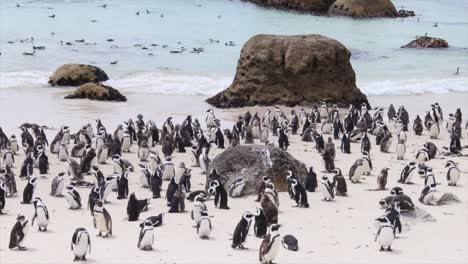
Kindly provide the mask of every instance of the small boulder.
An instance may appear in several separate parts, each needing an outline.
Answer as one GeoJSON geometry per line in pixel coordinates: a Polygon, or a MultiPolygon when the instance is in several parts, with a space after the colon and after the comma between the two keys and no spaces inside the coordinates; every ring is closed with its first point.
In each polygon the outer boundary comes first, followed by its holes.
{"type": "Polygon", "coordinates": [[[48,83],[53,86],[79,86],[90,82],[95,83],[103,82],[108,80],[109,78],[105,72],[101,69],[95,66],[82,64],[65,64],[58,68],[49,79],[48,83]]]}
{"type": "Polygon", "coordinates": [[[415,12],[411,10],[406,10],[402,9],[398,11],[398,17],[408,17],[412,16],[411,17],[415,16],[415,12]]]}
{"type": "Polygon", "coordinates": [[[258,145],[242,145],[228,148],[227,150],[216,156],[210,166],[210,172],[214,167],[221,178],[226,190],[237,177],[242,176],[246,183],[244,190],[244,195],[252,195],[257,193],[258,186],[260,186],[263,176],[270,176],[278,191],[287,191],[287,171],[291,170],[304,184],[307,173],[307,170],[305,165],[297,160],[284,150],[270,146],[258,145]]]}
{"type": "Polygon", "coordinates": [[[393,3],[389,0],[336,0],[330,7],[328,11],[330,15],[334,15],[356,17],[366,18],[367,17],[397,17],[398,13],[393,3]]]}
{"type": "Polygon", "coordinates": [[[422,36],[401,47],[402,48],[448,48],[449,46],[447,41],[443,39],[430,37],[426,36],[422,36]]]}
{"type": "Polygon", "coordinates": [[[279,9],[291,10],[303,12],[314,13],[321,13],[325,12],[326,13],[329,7],[335,0],[246,0],[256,4],[262,6],[274,8],[279,9]]]}
{"type": "Polygon", "coordinates": [[[111,87],[101,84],[91,83],[87,83],[80,86],[71,94],[65,96],[65,99],[81,99],[85,98],[93,100],[108,101],[119,101],[123,102],[128,99],[117,90],[111,87]]]}

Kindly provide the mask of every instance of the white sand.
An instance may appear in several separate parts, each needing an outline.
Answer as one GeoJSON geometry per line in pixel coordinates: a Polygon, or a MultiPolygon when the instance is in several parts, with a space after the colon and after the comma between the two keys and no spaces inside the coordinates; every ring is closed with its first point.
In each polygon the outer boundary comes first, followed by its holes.
{"type": "MultiPolygon", "coordinates": [[[[433,169],[441,192],[451,191],[461,199],[462,203],[437,207],[423,205],[417,201],[423,186],[423,179],[414,177],[415,184],[402,186],[417,206],[433,215],[437,222],[403,222],[403,233],[393,242],[393,252],[379,252],[379,246],[374,241],[375,228],[374,219],[384,213],[378,204],[378,200],[388,195],[389,191],[373,192],[365,190],[376,187],[376,177],[382,167],[390,167],[388,188],[396,186],[399,173],[404,165],[429,138],[425,130],[423,136],[417,137],[409,133],[406,159],[398,162],[394,153],[383,154],[374,144],[371,154],[375,170],[360,184],[348,183],[349,197],[338,197],[333,202],[323,202],[321,192],[308,193],[310,208],[306,209],[291,207],[296,204],[284,193],[280,194],[281,203],[279,221],[283,225],[280,234],[292,234],[298,238],[300,249],[297,253],[281,249],[275,263],[466,263],[468,259],[468,224],[466,179],[468,168],[468,158],[453,158],[459,165],[463,174],[457,187],[447,187],[443,157],[427,162],[433,169]]],[[[6,215],[0,216],[0,263],[71,263],[73,259],[70,244],[72,234],[76,227],[84,227],[91,233],[92,251],[87,257],[89,263],[258,263],[258,249],[262,240],[250,235],[246,244],[247,250],[231,250],[229,239],[243,212],[260,205],[254,202],[254,196],[229,200],[230,210],[215,209],[212,200],[207,202],[209,214],[212,215],[213,231],[210,240],[205,241],[198,238],[192,224],[189,212],[177,214],[165,214],[164,225],[155,229],[155,249],[149,252],[138,250],[137,245],[140,222],[125,222],[127,200],[117,200],[115,192],[110,195],[110,203],[106,207],[113,219],[113,236],[109,238],[96,237],[97,231],[93,228],[92,219],[86,205],[90,189],[79,189],[84,207],[80,210],[73,211],[69,209],[65,198],[57,198],[49,196],[51,180],[59,171],[66,171],[66,164],[58,161],[54,155],[49,154],[51,169],[47,179],[39,179],[36,193],[48,207],[51,219],[47,233],[38,232],[36,226],[31,228],[25,244],[27,251],[8,250],[9,235],[17,214],[21,213],[31,218],[33,214],[33,206],[19,204],[26,181],[17,179],[19,193],[14,197],[7,198],[6,215]]],[[[301,142],[299,137],[292,137],[289,152],[308,166],[313,165],[317,171],[324,169],[312,143],[301,142]]],[[[360,144],[352,144],[352,154],[346,155],[337,150],[336,164],[347,178],[349,168],[359,155],[360,144]]],[[[151,197],[150,191],[139,186],[139,170],[130,175],[130,192],[136,192],[138,198],[151,197]]],[[[149,210],[140,216],[141,220],[168,210],[165,204],[165,198],[152,200],[149,210]]],[[[200,174],[200,167],[192,170],[192,190],[202,189],[206,177],[200,174]]],[[[188,153],[174,153],[174,163],[184,162],[191,165],[188,153]]],[[[431,140],[440,148],[448,143],[448,135],[444,130],[439,140],[431,140]]],[[[136,146],[132,146],[132,152],[123,156],[137,166],[136,146]]],[[[14,172],[18,175],[23,158],[23,154],[16,157],[14,172]]],[[[112,165],[99,166],[107,174],[111,173],[112,165]]],[[[214,146],[210,154],[211,159],[221,152],[214,146]]],[[[51,122],[57,128],[65,121],[58,120],[51,122]]],[[[48,131],[48,137],[50,142],[57,131],[48,131]]],[[[187,202],[187,210],[191,210],[193,203],[187,202]]],[[[113,131],[114,127],[107,124],[108,131],[113,131]]],[[[162,196],[168,183],[164,181],[162,196]]],[[[410,112],[410,119],[414,119],[415,113],[410,112]]],[[[340,141],[335,140],[335,145],[339,147],[340,141]]],[[[95,117],[89,115],[89,122],[95,117]]],[[[156,146],[157,150],[161,153],[160,146],[156,146]]],[[[82,124],[72,124],[77,127],[82,124]]],[[[86,176],[90,181],[92,176],[86,176]]],[[[376,144],[372,136],[371,141],[376,144]]]]}

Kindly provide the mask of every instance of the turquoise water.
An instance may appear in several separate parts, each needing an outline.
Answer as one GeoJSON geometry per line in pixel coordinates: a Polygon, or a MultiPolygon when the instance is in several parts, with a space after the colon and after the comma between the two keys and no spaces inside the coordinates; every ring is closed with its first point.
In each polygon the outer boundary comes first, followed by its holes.
{"type": "Polygon", "coordinates": [[[11,89],[18,87],[38,87],[46,85],[48,76],[61,64],[74,62],[95,64],[103,68],[111,76],[110,84],[126,92],[137,93],[192,94],[211,95],[225,88],[232,80],[242,44],[253,35],[262,33],[277,34],[321,34],[337,39],[352,51],[352,63],[357,75],[358,86],[368,94],[375,95],[388,94],[435,93],[454,91],[468,92],[468,0],[405,0],[393,1],[397,8],[415,10],[417,17],[401,19],[354,19],[338,17],[321,17],[262,8],[249,3],[238,1],[205,0],[201,1],[174,0],[106,1],[18,1],[21,7],[16,7],[16,1],[0,0],[0,88],[11,89]],[[446,39],[451,47],[446,50],[412,50],[398,48],[418,36],[426,34],[446,39]],[[35,56],[22,56],[23,51],[31,52],[33,45],[47,47],[42,51],[37,51],[35,56]],[[183,46],[189,49],[182,54],[172,54],[169,50],[176,50],[183,46]],[[195,54],[188,52],[194,47],[204,47],[204,53],[195,54]],[[81,39],[96,45],[87,45],[73,41],[81,39]],[[72,42],[73,46],[61,45],[59,41],[72,42]],[[233,41],[237,46],[225,46],[224,42],[233,41]],[[461,75],[454,76],[457,67],[461,67],[461,75]],[[216,39],[221,43],[210,43],[209,39],[216,39]],[[151,44],[168,45],[165,49],[151,44]],[[134,44],[140,44],[148,49],[144,50],[134,44]],[[32,37],[34,41],[19,42],[32,37]],[[107,8],[98,7],[106,2],[107,8]],[[118,64],[110,65],[116,59],[118,64]],[[438,27],[431,26],[437,21],[438,27]],[[57,17],[49,18],[53,13],[57,17]],[[110,48],[115,44],[119,48],[110,48]],[[115,41],[108,42],[109,37],[115,41]]]}

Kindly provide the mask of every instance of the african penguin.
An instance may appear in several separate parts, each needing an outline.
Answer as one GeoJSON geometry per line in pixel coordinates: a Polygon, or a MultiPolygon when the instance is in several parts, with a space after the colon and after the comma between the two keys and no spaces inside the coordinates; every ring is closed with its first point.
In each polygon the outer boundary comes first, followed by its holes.
{"type": "Polygon", "coordinates": [[[35,212],[33,217],[31,221],[31,225],[33,226],[35,222],[36,218],[37,220],[38,230],[41,231],[47,231],[47,227],[49,223],[49,213],[47,208],[40,198],[35,198],[33,201],[34,208],[35,212]]]}
{"type": "Polygon", "coordinates": [[[97,200],[96,203],[93,208],[94,214],[93,224],[95,228],[96,228],[98,232],[98,236],[102,236],[104,238],[108,237],[110,234],[112,237],[112,220],[110,215],[103,205],[103,201],[97,200]]]}
{"type": "Polygon", "coordinates": [[[86,261],[86,254],[87,252],[91,253],[91,244],[90,237],[86,229],[82,228],[77,228],[74,232],[72,237],[71,244],[71,249],[74,255],[75,256],[74,261],[86,261]]]}

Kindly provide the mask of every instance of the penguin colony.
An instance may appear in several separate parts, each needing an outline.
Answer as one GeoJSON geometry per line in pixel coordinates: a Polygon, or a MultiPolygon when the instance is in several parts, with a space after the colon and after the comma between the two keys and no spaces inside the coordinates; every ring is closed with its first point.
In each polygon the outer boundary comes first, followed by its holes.
{"type": "MultiPolygon", "coordinates": [[[[463,174],[454,159],[464,157],[460,139],[462,135],[462,120],[460,108],[445,123],[450,137],[449,144],[440,149],[430,141],[422,145],[413,157],[406,153],[407,133],[438,139],[444,122],[442,108],[437,104],[432,105],[423,122],[418,114],[411,125],[408,113],[402,105],[397,112],[391,104],[385,119],[382,107],[372,115],[365,104],[359,109],[352,106],[346,111],[322,104],[308,112],[301,108],[299,115],[293,109],[288,117],[279,107],[261,114],[248,112],[240,117],[231,129],[221,130],[221,121],[215,117],[213,109],[208,110],[204,127],[189,115],[181,124],[174,125],[170,116],[159,129],[153,121],[145,122],[142,114],[138,115],[135,122],[131,119],[122,123],[112,132],[98,119],[93,127],[89,122],[73,135],[69,126],[62,126],[52,141],[48,142],[44,128],[33,124],[22,124],[20,137],[7,136],[0,127],[0,214],[18,214],[10,232],[9,250],[26,250],[29,225],[37,227],[38,232],[47,232],[54,221],[46,202],[51,199],[63,199],[64,207],[51,210],[70,210],[70,216],[76,211],[88,210],[95,230],[88,230],[70,220],[71,250],[74,261],[84,261],[91,252],[91,242],[114,236],[113,221],[118,221],[106,210],[118,200],[126,200],[126,222],[138,221],[140,230],[135,240],[138,250],[149,251],[158,247],[157,228],[163,226],[164,213],[177,213],[190,212],[189,224],[200,239],[209,240],[216,225],[216,214],[229,209],[229,198],[242,197],[245,181],[240,176],[229,186],[225,186],[215,168],[210,167],[211,159],[210,150],[214,148],[223,149],[242,144],[260,143],[286,149],[291,145],[290,137],[297,135],[304,142],[311,142],[310,148],[321,155],[323,171],[309,167],[304,183],[290,170],[283,171],[291,202],[281,201],[282,206],[290,205],[305,209],[315,206],[307,200],[310,193],[320,192],[324,202],[332,202],[336,199],[352,199],[353,185],[368,182],[376,175],[376,191],[385,191],[391,194],[374,203],[386,211],[375,219],[378,227],[375,233],[375,241],[381,251],[391,251],[395,236],[403,231],[400,214],[416,209],[412,199],[404,191],[404,184],[420,184],[422,191],[417,200],[425,205],[439,205],[446,194],[438,194],[437,187],[445,179],[448,186],[456,186],[463,174]],[[406,163],[400,168],[373,168],[371,153],[377,151],[395,156],[406,163]],[[335,162],[337,155],[348,155],[353,152],[361,153],[345,175],[335,162]],[[7,209],[18,196],[23,207],[31,206],[31,219],[7,209]],[[191,189],[192,168],[207,176],[205,188],[191,189]],[[449,156],[444,162],[445,178],[434,172],[430,165],[442,156],[449,156]],[[50,177],[50,197],[39,197],[35,194],[38,187],[49,188],[45,183],[50,177]],[[48,175],[49,167],[63,163],[67,169],[55,175],[48,175]],[[165,199],[166,208],[151,208],[152,199],[165,199]],[[147,188],[147,197],[137,197],[133,188],[147,188]],[[189,155],[192,165],[177,161],[178,155],[189,155]],[[128,155],[136,155],[139,163],[136,167],[127,159],[128,155]],[[129,185],[130,178],[138,178],[139,186],[129,185]],[[22,190],[17,187],[17,179],[24,182],[22,190]],[[111,173],[103,173],[100,168],[109,168],[111,173]],[[213,199],[214,209],[206,205],[213,199]],[[399,182],[394,186],[386,186],[390,182],[399,182]],[[334,140],[340,141],[339,147],[335,146],[334,140]],[[52,163],[49,156],[57,157],[52,163]],[[89,196],[82,196],[89,189],[89,196]]],[[[293,251],[300,250],[298,238],[290,234],[282,236],[282,229],[293,223],[282,223],[279,212],[280,202],[274,179],[265,176],[259,181],[257,201],[252,201],[254,209],[233,217],[238,219],[232,233],[227,237],[232,249],[244,249],[252,225],[254,237],[258,238],[258,262],[273,263],[281,247],[293,251]]],[[[36,237],[42,234],[32,233],[36,237]]]]}

